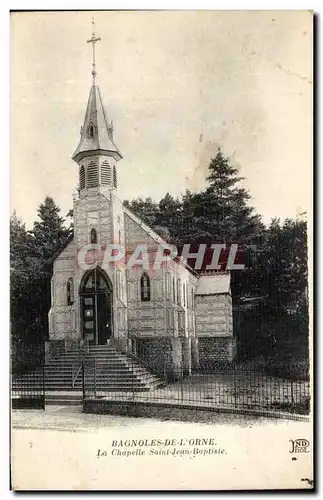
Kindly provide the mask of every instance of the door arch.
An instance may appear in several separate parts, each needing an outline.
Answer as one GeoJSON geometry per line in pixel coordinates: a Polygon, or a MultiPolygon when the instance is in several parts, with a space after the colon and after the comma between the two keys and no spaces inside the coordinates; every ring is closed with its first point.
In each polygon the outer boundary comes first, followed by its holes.
{"type": "Polygon", "coordinates": [[[101,268],[98,267],[86,272],[83,277],[80,287],[81,330],[83,338],[88,340],[90,344],[106,344],[109,339],[113,336],[113,293],[112,284],[109,278],[101,268]]]}

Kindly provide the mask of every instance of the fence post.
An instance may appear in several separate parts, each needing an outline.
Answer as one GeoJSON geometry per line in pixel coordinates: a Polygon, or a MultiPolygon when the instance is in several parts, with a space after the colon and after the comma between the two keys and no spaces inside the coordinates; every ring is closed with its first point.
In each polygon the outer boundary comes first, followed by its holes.
{"type": "Polygon", "coordinates": [[[181,402],[183,403],[183,377],[184,377],[183,370],[183,363],[181,366],[181,402]]]}
{"type": "Polygon", "coordinates": [[[234,371],[233,369],[234,377],[234,406],[236,409],[237,405],[237,390],[236,373],[236,365],[234,362],[234,371]]]}
{"type": "MultiPolygon", "coordinates": [[[[136,367],[136,363],[134,359],[131,359],[132,367],[132,398],[134,402],[136,398],[136,391],[135,387],[136,383],[136,378],[134,375],[136,367]]],[[[136,342],[136,346],[138,345],[136,342]]],[[[147,391],[147,395],[149,394],[147,391]]]]}
{"type": "Polygon", "coordinates": [[[294,398],[293,383],[293,379],[291,379],[291,396],[292,404],[294,404],[294,398]]]}
{"type": "Polygon", "coordinates": [[[47,409],[46,408],[46,393],[45,378],[46,374],[45,367],[45,359],[42,359],[42,388],[43,406],[43,410],[47,409]]]}
{"type": "Polygon", "coordinates": [[[96,391],[97,393],[96,384],[96,358],[94,358],[94,396],[96,399],[96,391]]]}
{"type": "Polygon", "coordinates": [[[83,404],[86,396],[85,383],[85,369],[84,360],[82,360],[82,390],[83,404]]]}

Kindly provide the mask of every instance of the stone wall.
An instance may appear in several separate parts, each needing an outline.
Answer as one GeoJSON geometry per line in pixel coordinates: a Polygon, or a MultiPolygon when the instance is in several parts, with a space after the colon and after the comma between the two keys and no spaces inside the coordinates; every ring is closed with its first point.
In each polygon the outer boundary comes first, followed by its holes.
{"type": "Polygon", "coordinates": [[[150,279],[150,301],[141,301],[140,280],[143,270],[134,268],[127,271],[127,289],[128,321],[128,328],[130,337],[165,336],[166,328],[165,308],[163,292],[163,277],[162,270],[157,271],[145,270],[150,279]]]}
{"type": "Polygon", "coordinates": [[[90,243],[90,232],[92,228],[96,229],[98,236],[98,244],[103,245],[110,243],[113,237],[112,205],[111,201],[101,194],[97,193],[95,188],[92,193],[90,189],[86,196],[78,200],[75,200],[73,209],[74,213],[74,234],[76,245],[78,250],[90,243]]]}
{"type": "Polygon", "coordinates": [[[53,275],[51,281],[51,308],[49,314],[49,340],[61,340],[65,339],[76,340],[79,336],[77,325],[78,307],[78,289],[75,280],[75,243],[73,239],[57,258],[54,263],[53,268],[53,275]],[[71,277],[73,280],[73,304],[69,305],[67,301],[67,282],[71,277]]]}
{"type": "Polygon", "coordinates": [[[199,361],[199,371],[210,371],[224,367],[230,366],[230,365],[234,359],[235,347],[235,339],[232,337],[201,337],[198,339],[199,361]]]}

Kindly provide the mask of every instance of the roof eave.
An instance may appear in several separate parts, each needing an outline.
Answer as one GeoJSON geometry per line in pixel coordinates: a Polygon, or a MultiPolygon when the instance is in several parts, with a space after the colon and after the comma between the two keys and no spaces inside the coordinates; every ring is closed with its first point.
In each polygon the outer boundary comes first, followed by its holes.
{"type": "Polygon", "coordinates": [[[117,161],[121,160],[123,157],[119,151],[113,150],[95,149],[97,150],[90,150],[80,151],[76,153],[73,154],[72,159],[77,163],[87,156],[103,155],[104,156],[111,156],[117,161]]]}

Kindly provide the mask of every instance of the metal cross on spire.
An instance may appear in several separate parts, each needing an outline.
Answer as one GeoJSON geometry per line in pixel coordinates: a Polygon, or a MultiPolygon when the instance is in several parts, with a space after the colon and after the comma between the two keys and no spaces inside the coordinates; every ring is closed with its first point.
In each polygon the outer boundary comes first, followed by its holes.
{"type": "Polygon", "coordinates": [[[96,70],[95,51],[95,44],[102,39],[100,37],[96,37],[95,32],[95,25],[94,18],[92,18],[92,27],[93,25],[92,32],[92,37],[86,41],[88,42],[86,43],[92,43],[92,69],[93,85],[95,85],[95,78],[97,74],[96,70]]]}

